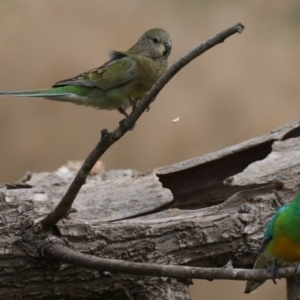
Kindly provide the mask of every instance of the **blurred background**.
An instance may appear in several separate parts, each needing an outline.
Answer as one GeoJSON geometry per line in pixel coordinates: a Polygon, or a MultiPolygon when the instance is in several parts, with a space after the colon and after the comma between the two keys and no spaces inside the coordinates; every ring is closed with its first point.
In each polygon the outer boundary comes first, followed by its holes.
{"type": "MultiPolygon", "coordinates": [[[[240,21],[246,26],[243,34],[233,36],[194,61],[175,76],[159,95],[148,113],[144,114],[133,131],[129,132],[102,157],[106,169],[133,168],[141,171],[181,161],[226,147],[269,132],[273,129],[300,116],[300,51],[300,2],[295,0],[251,1],[195,1],[164,0],[144,1],[136,0],[84,1],[76,0],[68,1],[38,0],[26,1],[0,1],[0,90],[19,90],[47,88],[56,82],[101,65],[107,60],[107,53],[109,49],[126,50],[147,30],[154,27],[161,27],[169,31],[173,40],[173,49],[170,59],[170,63],[182,56],[193,47],[225,28],[240,21]],[[170,121],[180,116],[180,121],[174,124],[170,121]]],[[[0,105],[0,134],[1,138],[0,181],[7,182],[17,180],[27,171],[53,171],[69,160],[83,160],[98,141],[102,128],[115,129],[122,117],[119,113],[102,111],[42,99],[2,97],[0,105]]],[[[284,280],[275,286],[268,282],[253,295],[243,295],[243,282],[216,281],[212,282],[198,281],[191,289],[192,299],[284,299],[284,280]]]]}

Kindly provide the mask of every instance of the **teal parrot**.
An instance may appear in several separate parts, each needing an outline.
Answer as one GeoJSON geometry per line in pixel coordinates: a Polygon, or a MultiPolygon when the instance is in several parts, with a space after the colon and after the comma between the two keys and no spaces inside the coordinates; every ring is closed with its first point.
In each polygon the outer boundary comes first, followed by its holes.
{"type": "MultiPolygon", "coordinates": [[[[265,230],[263,243],[261,249],[261,253],[254,265],[254,269],[269,267],[272,273],[274,279],[276,274],[278,267],[285,263],[290,264],[300,261],[300,230],[299,232],[300,224],[300,194],[298,194],[294,201],[281,207],[271,219],[268,224],[265,230]]],[[[250,293],[254,291],[266,281],[261,281],[257,282],[253,281],[247,281],[244,293],[250,293]]],[[[275,279],[272,280],[276,283],[275,279]]]]}
{"type": "Polygon", "coordinates": [[[51,88],[42,90],[16,91],[0,92],[0,96],[40,97],[51,100],[74,103],[80,105],[90,106],[98,109],[113,110],[117,110],[127,117],[126,109],[132,106],[135,107],[136,102],[142,98],[151,88],[160,76],[164,73],[167,68],[167,60],[171,50],[171,39],[169,33],[163,29],[156,28],[145,32],[133,46],[126,51],[110,51],[109,55],[110,59],[103,65],[83,73],[75,77],[57,82],[51,88]]]}

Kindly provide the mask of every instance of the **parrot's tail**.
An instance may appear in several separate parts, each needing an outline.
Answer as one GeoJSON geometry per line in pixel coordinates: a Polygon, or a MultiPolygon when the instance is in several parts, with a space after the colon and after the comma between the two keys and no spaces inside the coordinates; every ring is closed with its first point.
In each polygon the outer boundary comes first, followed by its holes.
{"type": "Polygon", "coordinates": [[[99,89],[95,90],[99,92],[95,96],[91,98],[90,103],[88,96],[96,89],[93,87],[77,86],[69,86],[53,87],[48,89],[40,90],[14,91],[0,91],[0,96],[6,96],[29,97],[39,97],[44,98],[50,100],[74,103],[80,105],[93,106],[98,108],[102,108],[99,104],[99,97],[102,97],[103,91],[99,89]]]}
{"type": "Polygon", "coordinates": [[[19,91],[13,92],[15,91],[5,91],[1,92],[0,90],[0,96],[8,96],[27,97],[50,97],[65,96],[71,93],[55,91],[54,87],[53,89],[37,90],[19,91]]]}
{"type": "Polygon", "coordinates": [[[248,294],[253,292],[261,285],[266,281],[264,280],[262,281],[247,281],[244,291],[244,293],[248,294]]]}
{"type": "MultiPolygon", "coordinates": [[[[267,251],[263,251],[258,258],[255,264],[253,269],[262,269],[267,267],[270,263],[272,264],[271,271],[273,275],[274,278],[278,268],[281,264],[274,260],[274,259],[267,251]]],[[[263,284],[266,280],[262,280],[260,281],[247,281],[244,291],[244,293],[248,294],[254,292],[259,286],[263,284]]]]}

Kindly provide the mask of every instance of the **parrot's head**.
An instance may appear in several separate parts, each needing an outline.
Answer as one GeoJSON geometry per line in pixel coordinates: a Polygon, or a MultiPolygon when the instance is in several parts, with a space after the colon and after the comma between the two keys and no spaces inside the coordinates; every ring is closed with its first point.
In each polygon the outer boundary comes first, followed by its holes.
{"type": "Polygon", "coordinates": [[[170,36],[168,32],[163,29],[156,28],[146,31],[140,38],[134,46],[129,49],[129,52],[143,55],[151,58],[158,59],[162,58],[167,59],[171,51],[172,44],[170,36]]]}

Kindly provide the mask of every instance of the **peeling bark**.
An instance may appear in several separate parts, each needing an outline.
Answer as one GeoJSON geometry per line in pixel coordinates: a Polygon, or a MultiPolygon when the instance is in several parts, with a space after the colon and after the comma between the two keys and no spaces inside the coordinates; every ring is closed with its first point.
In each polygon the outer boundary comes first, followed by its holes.
{"type": "Polygon", "coordinates": [[[231,258],[234,267],[251,267],[257,255],[266,223],[281,205],[292,200],[299,190],[300,140],[300,120],[296,120],[269,134],[214,153],[142,174],[131,170],[125,170],[104,172],[100,170],[89,177],[67,218],[59,222],[51,233],[42,233],[34,228],[40,219],[52,210],[65,192],[75,173],[70,163],[53,173],[32,174],[19,183],[2,185],[0,189],[0,275],[0,299],[9,299],[189,299],[187,288],[188,283],[174,279],[103,273],[45,259],[42,250],[45,244],[54,242],[63,244],[76,251],[107,258],[114,258],[138,262],[215,267],[222,267],[231,258]]]}

